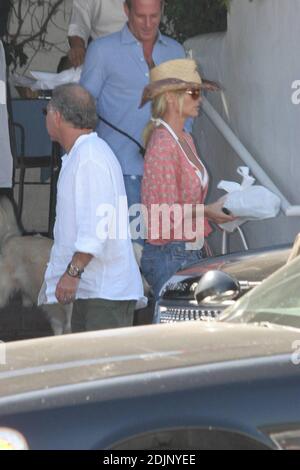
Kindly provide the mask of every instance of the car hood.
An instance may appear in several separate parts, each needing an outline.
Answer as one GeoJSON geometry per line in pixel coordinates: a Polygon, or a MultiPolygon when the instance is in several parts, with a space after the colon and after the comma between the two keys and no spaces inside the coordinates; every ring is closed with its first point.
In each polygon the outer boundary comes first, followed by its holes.
{"type": "Polygon", "coordinates": [[[285,246],[284,248],[280,248],[264,250],[258,250],[216,257],[213,258],[213,261],[206,259],[191,267],[177,272],[177,276],[184,277],[195,277],[200,276],[209,270],[221,270],[235,277],[240,281],[256,282],[260,282],[282,266],[287,261],[291,248],[290,246],[285,246]]]}
{"type": "Polygon", "coordinates": [[[178,368],[275,355],[292,354],[292,343],[299,339],[299,330],[289,330],[281,327],[267,328],[256,326],[220,323],[194,323],[190,323],[128,328],[23,341],[0,346],[5,349],[5,364],[0,365],[0,404],[8,397],[35,391],[48,390],[55,387],[85,383],[119,377],[178,368]]]}

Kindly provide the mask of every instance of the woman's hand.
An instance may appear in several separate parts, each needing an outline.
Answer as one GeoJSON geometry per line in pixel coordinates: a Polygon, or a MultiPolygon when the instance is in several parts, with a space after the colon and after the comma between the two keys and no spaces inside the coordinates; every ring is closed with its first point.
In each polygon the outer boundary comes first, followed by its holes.
{"type": "Polygon", "coordinates": [[[237,218],[231,215],[226,215],[222,210],[222,209],[224,205],[224,197],[221,198],[215,202],[204,206],[204,214],[206,218],[217,224],[221,224],[234,221],[237,218]]]}

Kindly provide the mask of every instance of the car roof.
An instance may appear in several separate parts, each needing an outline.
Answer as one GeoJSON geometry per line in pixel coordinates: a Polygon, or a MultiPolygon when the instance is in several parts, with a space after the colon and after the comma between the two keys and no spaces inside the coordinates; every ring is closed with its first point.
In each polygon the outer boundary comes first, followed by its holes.
{"type": "Polygon", "coordinates": [[[193,366],[286,354],[292,354],[292,344],[299,339],[299,331],[280,327],[266,328],[257,326],[221,323],[189,322],[167,325],[160,325],[128,328],[15,342],[4,345],[6,354],[6,364],[0,365],[0,402],[3,398],[58,387],[86,383],[113,378],[193,366]]]}

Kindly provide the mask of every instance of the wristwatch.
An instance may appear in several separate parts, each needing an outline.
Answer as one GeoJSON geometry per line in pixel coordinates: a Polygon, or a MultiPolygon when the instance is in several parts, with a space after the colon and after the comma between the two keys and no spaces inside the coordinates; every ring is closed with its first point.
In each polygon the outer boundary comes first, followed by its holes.
{"type": "Polygon", "coordinates": [[[67,267],[66,273],[70,276],[73,277],[78,278],[80,279],[82,274],[84,271],[84,269],[80,269],[79,267],[75,265],[70,262],[67,267]]]}

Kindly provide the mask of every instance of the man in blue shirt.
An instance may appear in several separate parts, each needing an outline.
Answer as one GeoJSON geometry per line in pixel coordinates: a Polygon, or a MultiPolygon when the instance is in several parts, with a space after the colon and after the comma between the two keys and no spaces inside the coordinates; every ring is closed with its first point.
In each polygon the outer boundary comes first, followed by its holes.
{"type": "MultiPolygon", "coordinates": [[[[150,118],[150,104],[139,109],[143,89],[149,82],[149,71],[152,67],[168,60],[185,57],[185,52],[182,46],[176,41],[161,34],[158,29],[160,23],[164,0],[125,0],[124,5],[125,12],[128,18],[128,22],[121,31],[102,38],[98,38],[90,44],[86,56],[80,82],[96,99],[98,114],[115,126],[128,134],[142,144],[142,133],[150,118]]],[[[129,207],[140,202],[140,188],[143,171],[143,158],[138,145],[100,120],[97,129],[98,134],[111,146],[121,165],[124,177],[129,207]]]]}

